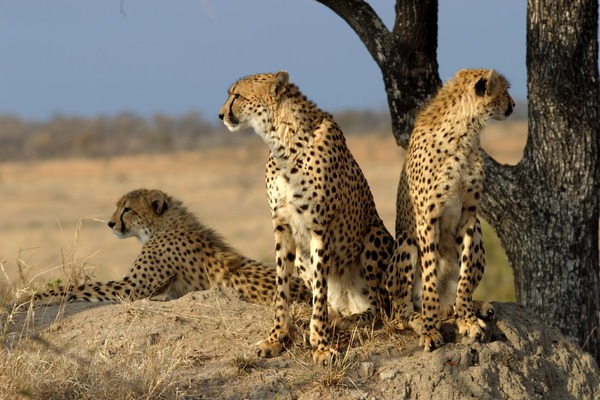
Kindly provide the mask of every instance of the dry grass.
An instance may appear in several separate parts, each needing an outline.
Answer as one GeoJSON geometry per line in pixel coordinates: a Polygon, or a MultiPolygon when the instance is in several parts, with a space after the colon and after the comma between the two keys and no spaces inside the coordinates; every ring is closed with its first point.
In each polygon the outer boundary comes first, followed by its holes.
{"type": "MultiPolygon", "coordinates": [[[[30,301],[23,304],[11,306],[2,318],[2,337],[4,344],[0,356],[0,393],[13,393],[24,399],[176,399],[180,397],[173,383],[177,376],[177,369],[184,360],[180,356],[182,346],[155,348],[151,351],[139,352],[133,346],[117,357],[112,356],[108,345],[91,354],[78,354],[70,351],[68,347],[60,348],[36,334],[35,313],[44,310],[34,308],[30,301]],[[21,326],[20,330],[8,332],[14,326],[21,326]]],[[[79,241],[83,220],[80,220],[75,231],[72,245],[62,252],[63,263],[55,268],[63,271],[65,284],[80,284],[91,279],[88,269],[88,258],[78,258],[75,251],[79,241]]],[[[19,258],[18,260],[20,281],[18,285],[23,287],[16,294],[27,296],[38,290],[36,276],[28,278],[32,268],[19,258]]],[[[62,304],[49,331],[61,328],[64,304],[62,304]]],[[[17,299],[6,294],[4,299],[11,302],[17,299]]],[[[59,283],[52,280],[47,286],[59,283]]],[[[8,286],[16,286],[15,281],[8,286]]]]}
{"type": "Polygon", "coordinates": [[[231,363],[236,370],[240,374],[247,374],[255,370],[261,369],[261,363],[259,358],[255,356],[241,355],[237,355],[239,356],[235,356],[231,363]]]}
{"type": "Polygon", "coordinates": [[[19,393],[23,398],[40,399],[172,399],[180,398],[173,383],[177,378],[177,370],[183,361],[180,347],[164,347],[141,353],[132,349],[114,358],[106,349],[100,349],[95,353],[83,358],[64,349],[56,348],[39,337],[33,337],[26,346],[21,345],[12,350],[3,349],[0,364],[0,393],[19,393]]]}
{"type": "MultiPolygon", "coordinates": [[[[18,291],[5,290],[4,304],[13,303],[2,318],[2,338],[4,342],[0,357],[0,393],[16,393],[22,399],[180,399],[186,395],[174,383],[179,379],[178,370],[186,360],[182,343],[171,346],[154,346],[148,351],[141,351],[133,344],[121,348],[117,355],[112,349],[114,343],[109,339],[96,351],[86,354],[79,354],[71,350],[69,346],[59,347],[37,334],[37,327],[34,322],[37,313],[42,313],[44,309],[34,308],[31,301],[18,305],[17,299],[29,296],[37,290],[44,290],[59,285],[77,285],[93,280],[93,267],[89,263],[96,253],[84,256],[77,252],[85,219],[81,218],[77,223],[71,241],[65,240],[65,248],[60,251],[61,263],[51,269],[61,272],[62,279],[53,279],[45,283],[39,277],[51,271],[44,271],[31,276],[35,268],[29,265],[19,256],[16,261],[19,272],[17,281],[11,281],[6,273],[6,288],[19,287],[18,291]],[[22,327],[19,331],[8,332],[15,326],[22,327]]],[[[123,303],[128,313],[135,317],[157,311],[145,309],[144,303],[123,303]]],[[[65,303],[62,303],[54,321],[50,326],[50,331],[61,330],[65,303]]],[[[61,227],[61,236],[67,237],[61,227]]],[[[120,332],[126,338],[128,332],[120,332]]],[[[3,262],[0,267],[5,271],[3,262]]]]}
{"type": "Polygon", "coordinates": [[[348,332],[338,333],[337,337],[338,347],[340,347],[340,352],[334,361],[331,366],[326,367],[320,379],[320,383],[326,387],[345,387],[356,386],[350,377],[349,372],[357,368],[359,362],[368,357],[368,347],[367,343],[374,343],[378,341],[373,327],[357,327],[348,332]]]}

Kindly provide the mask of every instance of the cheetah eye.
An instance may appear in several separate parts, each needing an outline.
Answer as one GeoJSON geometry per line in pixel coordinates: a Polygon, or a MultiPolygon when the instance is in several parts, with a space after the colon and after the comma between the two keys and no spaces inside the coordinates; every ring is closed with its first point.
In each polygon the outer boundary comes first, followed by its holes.
{"type": "Polygon", "coordinates": [[[239,94],[234,94],[234,100],[236,100],[241,96],[239,94]]]}
{"type": "Polygon", "coordinates": [[[126,207],[123,209],[123,213],[126,213],[131,211],[131,208],[130,207],[126,207]]]}

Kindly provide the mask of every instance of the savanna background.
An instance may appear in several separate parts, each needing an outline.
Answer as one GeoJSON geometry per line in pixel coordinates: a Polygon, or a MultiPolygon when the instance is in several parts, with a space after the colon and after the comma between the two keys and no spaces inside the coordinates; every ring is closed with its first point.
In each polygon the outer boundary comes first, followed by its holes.
{"type": "MultiPolygon", "coordinates": [[[[0,228],[3,238],[0,248],[5,299],[10,299],[16,290],[31,286],[42,288],[63,281],[72,267],[84,268],[85,279],[104,280],[122,278],[142,246],[134,239],[116,240],[106,225],[118,197],[135,188],[158,188],[181,199],[203,222],[220,232],[245,255],[272,264],[273,256],[272,230],[264,186],[264,165],[268,152],[266,145],[250,131],[233,134],[210,122],[197,113],[174,116],[158,114],[146,119],[131,113],[122,113],[112,118],[54,117],[44,122],[23,120],[13,116],[0,117],[0,158],[0,189],[4,195],[0,211],[0,228]]],[[[388,116],[385,111],[347,110],[335,114],[346,134],[348,145],[361,166],[372,189],[379,212],[390,232],[394,230],[396,189],[405,151],[396,145],[388,127],[388,116]]],[[[475,297],[488,300],[510,301],[515,299],[513,277],[500,244],[491,228],[485,225],[485,240],[488,268],[475,297]]],[[[526,123],[521,112],[509,122],[491,124],[482,135],[482,147],[500,162],[514,164],[520,159],[526,138],[526,123]]]]}

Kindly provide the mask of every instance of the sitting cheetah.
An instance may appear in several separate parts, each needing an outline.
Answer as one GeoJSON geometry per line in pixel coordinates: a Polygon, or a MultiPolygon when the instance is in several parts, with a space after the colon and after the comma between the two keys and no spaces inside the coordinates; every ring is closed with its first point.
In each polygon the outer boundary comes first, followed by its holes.
{"type": "Polygon", "coordinates": [[[269,145],[270,155],[266,164],[266,184],[274,229],[277,271],[277,289],[275,324],[267,339],[258,343],[257,354],[262,357],[270,357],[282,352],[289,337],[290,318],[288,310],[289,284],[295,263],[300,275],[311,284],[313,295],[313,308],[310,326],[310,342],[313,348],[313,361],[318,364],[329,364],[336,352],[330,345],[331,323],[327,306],[341,317],[331,321],[340,329],[372,321],[387,295],[383,282],[383,274],[393,250],[393,239],[378,215],[370,189],[359,167],[347,147],[344,136],[330,114],[322,111],[304,96],[294,84],[290,83],[288,73],[282,70],[277,73],[256,74],[242,79],[230,86],[228,99],[218,115],[232,132],[250,126],[269,145]]]}
{"type": "MultiPolygon", "coordinates": [[[[68,301],[90,301],[133,300],[157,296],[162,299],[173,299],[192,291],[208,289],[212,286],[232,287],[238,291],[249,301],[265,304],[271,303],[275,296],[275,269],[244,257],[229,246],[216,232],[205,226],[177,200],[158,190],[139,189],[125,194],[117,203],[117,207],[108,224],[117,238],[137,237],[143,244],[141,252],[133,264],[128,274],[120,281],[88,283],[77,287],[61,287],[47,292],[37,293],[32,297],[35,303],[47,304],[59,302],[64,298],[68,301]]],[[[291,281],[293,298],[308,300],[311,293],[298,277],[291,281]]]]}
{"type": "Polygon", "coordinates": [[[492,70],[460,70],[418,114],[410,140],[406,160],[401,175],[397,198],[396,241],[394,253],[387,271],[386,283],[392,304],[392,317],[396,319],[401,327],[409,326],[421,335],[421,344],[429,351],[444,343],[439,331],[441,318],[452,313],[453,305],[460,334],[482,340],[486,325],[474,312],[485,318],[491,317],[494,311],[490,304],[473,303],[472,295],[484,273],[485,259],[480,223],[477,217],[477,209],[481,193],[484,169],[478,136],[489,117],[499,120],[507,118],[513,112],[514,102],[508,92],[509,85],[504,77],[492,70]],[[415,313],[413,304],[422,310],[415,313]]]}

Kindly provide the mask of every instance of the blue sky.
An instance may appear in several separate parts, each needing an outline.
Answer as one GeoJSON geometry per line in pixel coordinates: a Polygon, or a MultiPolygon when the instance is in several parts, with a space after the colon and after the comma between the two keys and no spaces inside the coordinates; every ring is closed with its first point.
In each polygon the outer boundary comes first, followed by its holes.
{"type": "MultiPolygon", "coordinates": [[[[332,112],[347,108],[379,108],[387,106],[380,70],[356,35],[341,18],[314,0],[0,0],[0,114],[14,114],[27,118],[45,119],[56,113],[67,115],[113,115],[125,110],[145,115],[157,112],[179,114],[198,109],[205,116],[215,120],[229,85],[239,78],[254,73],[286,69],[304,93],[322,108],[332,112]]],[[[447,79],[459,68],[495,68],[509,79],[515,99],[526,99],[525,39],[526,1],[456,0],[440,0],[438,60],[442,79],[447,79]]],[[[373,0],[369,1],[389,27],[393,23],[395,0],[373,0]]]]}

